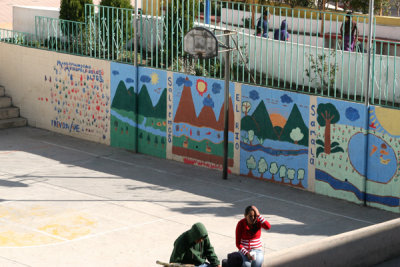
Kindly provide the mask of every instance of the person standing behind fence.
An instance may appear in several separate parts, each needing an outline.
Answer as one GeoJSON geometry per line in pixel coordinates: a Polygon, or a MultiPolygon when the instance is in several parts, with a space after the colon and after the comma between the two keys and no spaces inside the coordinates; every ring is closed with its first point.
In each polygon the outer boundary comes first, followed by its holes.
{"type": "Polygon", "coordinates": [[[355,50],[355,46],[358,38],[358,31],[357,24],[354,20],[354,18],[352,22],[352,11],[348,11],[346,17],[345,22],[341,24],[340,33],[342,37],[343,47],[344,51],[353,51],[355,50]]]}
{"type": "Polygon", "coordinates": [[[258,210],[255,206],[248,206],[245,210],[244,218],[239,221],[236,228],[236,245],[239,251],[242,256],[243,262],[243,267],[261,267],[263,263],[264,253],[263,255],[261,236],[261,228],[265,228],[263,229],[268,230],[272,227],[260,214],[258,210]]]}
{"type": "Polygon", "coordinates": [[[268,38],[269,27],[268,24],[269,14],[267,10],[266,9],[263,13],[263,17],[259,19],[257,25],[257,30],[258,28],[262,29],[262,37],[268,38]]]}
{"type": "Polygon", "coordinates": [[[274,39],[276,40],[287,41],[289,38],[289,34],[287,30],[287,24],[286,20],[283,20],[281,24],[281,25],[280,29],[276,29],[274,32],[274,39]]]}

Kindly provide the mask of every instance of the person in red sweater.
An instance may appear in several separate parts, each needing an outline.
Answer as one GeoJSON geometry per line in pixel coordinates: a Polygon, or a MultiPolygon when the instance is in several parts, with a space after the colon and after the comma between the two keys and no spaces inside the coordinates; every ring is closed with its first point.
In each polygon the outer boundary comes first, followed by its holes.
{"type": "Polygon", "coordinates": [[[261,267],[263,263],[264,254],[262,248],[261,231],[261,227],[268,231],[271,227],[270,223],[261,216],[258,210],[255,206],[248,206],[245,210],[244,214],[245,218],[241,219],[238,223],[236,229],[236,245],[243,258],[243,267],[261,267]]]}

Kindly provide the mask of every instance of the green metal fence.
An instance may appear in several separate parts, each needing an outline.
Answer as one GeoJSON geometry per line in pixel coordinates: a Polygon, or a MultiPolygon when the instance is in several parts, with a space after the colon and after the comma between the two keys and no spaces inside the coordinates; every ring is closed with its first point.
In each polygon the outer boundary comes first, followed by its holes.
{"type": "MultiPolygon", "coordinates": [[[[230,46],[238,49],[231,54],[231,81],[242,82],[360,102],[364,102],[367,88],[368,70],[368,17],[361,15],[344,15],[339,13],[231,2],[210,0],[210,14],[202,0],[142,1],[147,14],[135,14],[135,10],[93,5],[85,5],[85,23],[37,16],[35,20],[35,33],[31,34],[5,30],[0,30],[1,41],[15,44],[102,59],[133,64],[136,56],[138,65],[217,78],[224,78],[223,54],[213,59],[201,60],[191,58],[184,54],[183,40],[185,33],[195,26],[206,27],[217,35],[225,30],[235,31],[236,35],[231,39],[230,46]],[[353,23],[357,26],[358,32],[356,36],[352,30],[353,23]],[[280,27],[284,19],[288,28],[280,27]]],[[[377,27],[374,22],[373,38],[371,92],[370,103],[384,106],[399,107],[400,99],[399,77],[400,61],[400,43],[379,40],[375,34],[377,27]]]]}

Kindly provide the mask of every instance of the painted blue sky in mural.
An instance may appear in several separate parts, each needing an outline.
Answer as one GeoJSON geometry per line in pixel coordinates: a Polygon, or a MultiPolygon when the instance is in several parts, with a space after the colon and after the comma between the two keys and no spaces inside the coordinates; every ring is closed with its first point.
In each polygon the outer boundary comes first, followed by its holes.
{"type": "Polygon", "coordinates": [[[141,88],[142,90],[143,85],[146,85],[149,94],[153,105],[154,106],[157,104],[164,89],[166,89],[167,76],[167,72],[154,69],[146,68],[139,68],[139,74],[138,72],[139,82],[138,89],[140,93],[141,88]]]}
{"type": "Polygon", "coordinates": [[[365,129],[366,123],[365,124],[366,118],[366,110],[364,105],[355,103],[348,102],[341,100],[337,100],[325,98],[320,98],[319,96],[318,100],[318,104],[330,103],[334,105],[338,111],[340,115],[340,120],[335,124],[340,124],[353,126],[363,128],[365,129]]]}
{"type": "Polygon", "coordinates": [[[242,85],[242,101],[248,101],[252,103],[252,107],[249,113],[252,114],[257,107],[261,100],[263,100],[266,106],[267,110],[269,114],[279,114],[287,119],[292,111],[293,106],[294,102],[297,105],[305,123],[308,127],[309,117],[309,95],[298,94],[277,90],[269,89],[247,85],[242,85]]]}
{"type": "MultiPolygon", "coordinates": [[[[121,80],[123,80],[124,81],[127,88],[131,87],[135,87],[136,69],[134,66],[130,65],[123,64],[111,62],[111,99],[113,99],[117,88],[121,80]]],[[[136,92],[137,88],[135,88],[136,92]]]]}
{"type": "MultiPolygon", "coordinates": [[[[219,80],[193,76],[177,74],[175,72],[174,77],[174,101],[173,112],[175,116],[182,93],[184,85],[190,86],[194,105],[195,107],[196,116],[199,116],[201,110],[205,105],[212,107],[215,114],[217,120],[219,119],[219,115],[224,101],[224,90],[225,86],[224,81],[219,80]],[[186,80],[186,77],[189,78],[189,81],[186,80]]],[[[234,103],[234,83],[230,83],[229,87],[232,103],[234,103]]]]}

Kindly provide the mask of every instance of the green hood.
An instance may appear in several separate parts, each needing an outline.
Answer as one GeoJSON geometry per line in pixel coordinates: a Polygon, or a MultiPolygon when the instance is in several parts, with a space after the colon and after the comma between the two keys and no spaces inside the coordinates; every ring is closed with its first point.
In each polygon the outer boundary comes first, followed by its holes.
{"type": "Polygon", "coordinates": [[[201,222],[194,224],[188,232],[188,239],[189,243],[194,243],[198,240],[202,238],[206,238],[208,235],[208,233],[205,227],[201,222]]]}

